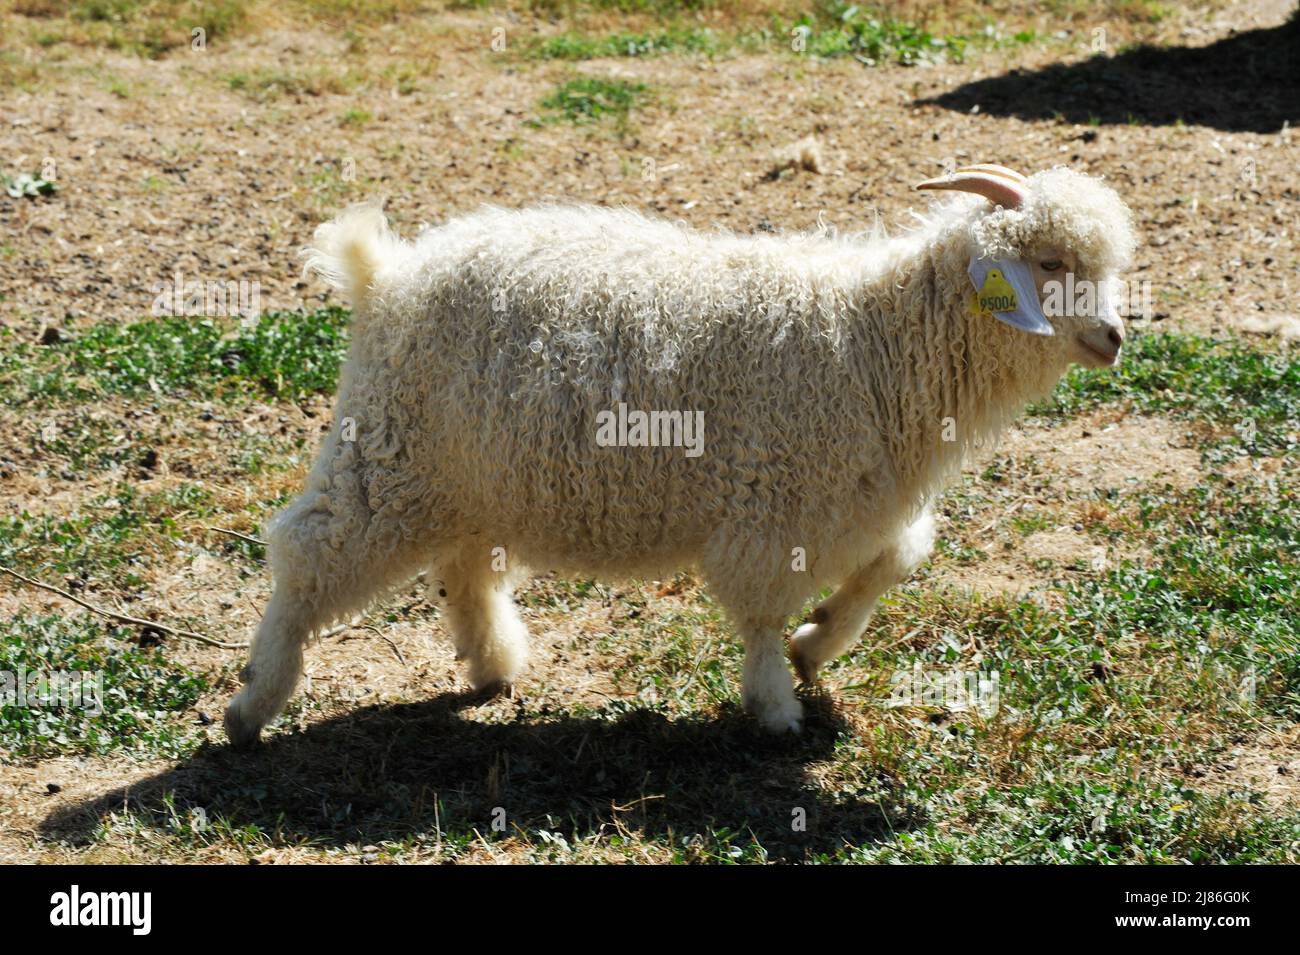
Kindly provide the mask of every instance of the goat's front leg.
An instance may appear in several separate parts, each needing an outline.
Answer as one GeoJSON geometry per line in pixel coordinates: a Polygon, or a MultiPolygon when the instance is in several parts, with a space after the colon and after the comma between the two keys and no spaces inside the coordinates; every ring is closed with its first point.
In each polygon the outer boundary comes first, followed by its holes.
{"type": "Polygon", "coordinates": [[[877,557],[850,575],[833,594],[814,609],[811,622],[800,626],[791,638],[789,651],[791,660],[803,681],[813,682],[821,666],[846,652],[862,635],[880,596],[888,589],[908,577],[925,558],[933,542],[934,522],[931,514],[926,512],[905,530],[877,557]]]}
{"type": "Polygon", "coordinates": [[[756,717],[763,727],[772,732],[801,732],[804,707],[795,697],[792,677],[783,653],[784,616],[769,618],[741,620],[738,628],[745,647],[743,682],[743,699],[746,710],[756,717]]]}

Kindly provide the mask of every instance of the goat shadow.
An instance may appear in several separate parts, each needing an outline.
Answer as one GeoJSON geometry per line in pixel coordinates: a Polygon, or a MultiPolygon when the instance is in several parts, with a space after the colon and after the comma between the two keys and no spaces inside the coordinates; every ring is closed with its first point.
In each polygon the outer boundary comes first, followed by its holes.
{"type": "Polygon", "coordinates": [[[1074,123],[1167,125],[1180,121],[1235,132],[1276,133],[1286,121],[1300,122],[1300,13],[1299,9],[1281,26],[1236,33],[1200,48],[1140,46],[1110,57],[1100,55],[1075,64],[1054,63],[1034,71],[1016,69],[999,76],[973,81],[942,94],[916,101],[968,112],[977,105],[981,113],[1033,120],[1061,116],[1074,123]]]}
{"type": "Polygon", "coordinates": [[[504,810],[505,835],[544,829],[573,841],[621,829],[670,840],[685,858],[700,858],[685,843],[700,833],[706,850],[719,850],[708,834],[726,830],[729,845],[745,845],[750,832],[773,861],[806,861],[851,845],[887,840],[922,823],[919,811],[906,803],[886,776],[870,781],[880,800],[828,794],[809,779],[808,766],[829,759],[847,727],[825,695],[806,696],[807,724],[801,737],[771,738],[732,704],[716,718],[669,719],[619,702],[590,717],[518,717],[512,722],[480,722],[460,715],[477,698],[452,692],[425,702],[375,705],[317,723],[299,732],[274,736],[250,753],[237,753],[224,744],[207,744],[181,764],[148,779],[52,813],[40,826],[43,836],[75,844],[88,843],[106,812],[129,808],[164,825],[173,814],[184,821],[200,806],[211,820],[220,817],[235,829],[254,825],[280,845],[355,846],[417,836],[427,845],[436,829],[446,843],[494,837],[494,814],[504,810]]]}

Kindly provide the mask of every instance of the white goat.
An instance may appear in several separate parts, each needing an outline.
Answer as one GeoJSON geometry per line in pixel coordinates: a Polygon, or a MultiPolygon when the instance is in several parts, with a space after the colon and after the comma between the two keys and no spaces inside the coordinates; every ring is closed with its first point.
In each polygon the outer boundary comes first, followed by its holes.
{"type": "Polygon", "coordinates": [[[1031,335],[973,303],[972,262],[995,259],[1033,284],[1019,305],[1036,313],[1046,281],[1073,273],[1077,282],[1111,280],[1133,251],[1126,206],[1100,181],[1060,168],[1026,178],[1000,166],[977,166],[919,186],[970,193],[940,207],[913,232],[896,237],[710,235],[625,211],[551,206],[516,212],[487,208],[404,242],[391,235],[378,208],[361,207],[318,229],[307,265],[347,292],[354,306],[351,351],[342,375],[334,421],[299,499],[276,517],[268,534],[275,588],[254,642],[243,688],[226,709],[226,732],[235,745],[251,744],[296,688],[307,638],[429,568],[445,590],[446,624],[476,690],[512,684],[526,663],[526,630],[511,600],[511,586],[532,568],[605,576],[654,576],[693,566],[723,605],[746,645],[743,700],[765,728],[798,731],[803,715],[782,653],[785,622],[825,585],[842,585],[793,636],[789,653],[805,681],[860,637],[878,596],[918,567],[933,542],[931,504],[972,446],[994,435],[1028,400],[1047,393],[1072,361],[1104,366],[1116,361],[1124,328],[1114,312],[1051,319],[1031,335]],[[703,442],[695,450],[671,447],[678,422],[703,422],[703,442]],[[639,413],[661,412],[650,435],[639,413]]]}

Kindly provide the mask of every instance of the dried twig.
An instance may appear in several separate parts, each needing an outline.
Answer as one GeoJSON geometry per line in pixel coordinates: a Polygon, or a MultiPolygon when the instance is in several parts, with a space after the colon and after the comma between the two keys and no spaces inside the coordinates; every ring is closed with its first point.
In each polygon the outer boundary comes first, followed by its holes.
{"type": "Polygon", "coordinates": [[[401,664],[405,666],[406,664],[406,660],[394,641],[390,638],[381,634],[380,635],[390,647],[401,664]]]}
{"type": "Polygon", "coordinates": [[[228,535],[257,545],[266,546],[266,542],[230,529],[213,526],[207,526],[205,525],[203,529],[228,535]]]}
{"type": "Polygon", "coordinates": [[[250,645],[246,643],[226,643],[192,632],[179,629],[154,621],[137,618],[98,607],[60,588],[27,577],[7,567],[0,566],[0,571],[9,575],[31,586],[53,593],[73,602],[96,614],[128,625],[145,627],[222,649],[245,649],[250,645]]]}
{"type": "Polygon", "coordinates": [[[663,799],[666,797],[662,794],[653,794],[649,795],[644,795],[636,799],[624,806],[620,806],[611,801],[611,809],[617,812],[627,812],[638,806],[650,801],[663,799]]]}
{"type": "Polygon", "coordinates": [[[358,617],[349,622],[337,625],[329,629],[318,634],[316,639],[323,640],[343,633],[351,629],[359,627],[362,621],[363,617],[358,617]]]}

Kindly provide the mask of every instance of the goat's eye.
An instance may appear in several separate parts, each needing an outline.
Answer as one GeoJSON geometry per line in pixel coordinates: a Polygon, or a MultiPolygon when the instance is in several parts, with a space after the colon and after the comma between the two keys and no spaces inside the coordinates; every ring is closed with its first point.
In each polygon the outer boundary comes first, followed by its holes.
{"type": "Polygon", "coordinates": [[[1040,267],[1044,270],[1050,272],[1056,271],[1062,268],[1063,264],[1061,260],[1048,260],[1046,261],[1040,262],[1040,267]]]}

